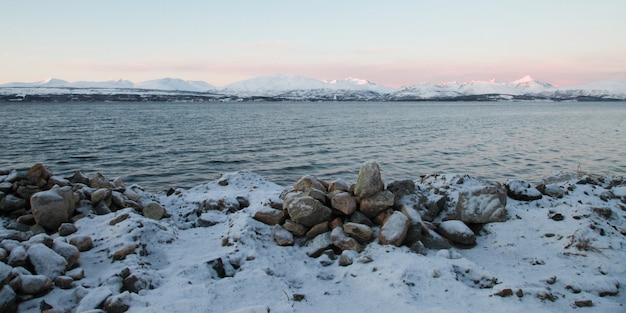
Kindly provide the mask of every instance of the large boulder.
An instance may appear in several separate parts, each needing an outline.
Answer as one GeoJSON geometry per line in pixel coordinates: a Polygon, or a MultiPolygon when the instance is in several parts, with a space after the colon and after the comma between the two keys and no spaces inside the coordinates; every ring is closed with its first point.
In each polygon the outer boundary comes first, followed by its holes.
{"type": "Polygon", "coordinates": [[[309,227],[311,227],[322,222],[330,220],[331,214],[331,209],[325,206],[317,200],[308,196],[301,197],[298,197],[289,203],[287,210],[293,222],[309,227]]]}
{"type": "Polygon", "coordinates": [[[315,177],[306,175],[300,178],[294,185],[294,189],[298,191],[306,191],[312,189],[316,189],[321,191],[325,191],[326,189],[322,183],[318,181],[315,177]]]}
{"type": "Polygon", "coordinates": [[[283,210],[279,210],[268,207],[263,207],[256,212],[253,218],[259,221],[269,225],[273,225],[280,224],[284,222],[286,217],[283,210]]]}
{"type": "Polygon", "coordinates": [[[381,177],[380,168],[377,163],[372,161],[373,162],[365,162],[360,169],[354,191],[355,195],[361,198],[366,198],[375,194],[383,190],[384,188],[384,184],[381,177]]]}
{"type": "Polygon", "coordinates": [[[76,199],[71,187],[67,186],[36,193],[31,197],[31,209],[36,222],[47,231],[52,232],[56,231],[61,224],[70,220],[73,215],[75,208],[76,199]]]}
{"type": "Polygon", "coordinates": [[[387,190],[383,190],[376,193],[368,197],[361,200],[360,207],[360,211],[368,217],[373,218],[381,212],[388,208],[393,206],[395,197],[393,193],[387,190]]]}
{"type": "Polygon", "coordinates": [[[466,223],[478,223],[503,222],[507,220],[507,213],[506,209],[507,197],[505,189],[499,184],[494,184],[475,187],[470,187],[460,190],[458,200],[454,214],[454,219],[459,219],[466,223]]]}
{"type": "Polygon", "coordinates": [[[406,237],[410,221],[405,215],[398,211],[394,211],[379,230],[379,242],[382,244],[389,244],[393,245],[398,246],[402,245],[406,237]]]}
{"type": "Polygon", "coordinates": [[[330,237],[332,244],[336,247],[342,250],[353,250],[357,252],[361,252],[362,248],[360,244],[353,238],[347,236],[342,227],[335,227],[331,232],[330,237]]]}
{"type": "Polygon", "coordinates": [[[343,229],[346,234],[351,237],[356,239],[360,244],[365,244],[372,240],[374,236],[374,232],[372,228],[367,225],[349,222],[343,225],[343,229]]]}
{"type": "Polygon", "coordinates": [[[26,179],[30,182],[38,186],[38,187],[42,187],[46,185],[48,179],[52,176],[52,172],[49,171],[45,166],[40,163],[37,163],[30,168],[26,174],[26,179]]]}

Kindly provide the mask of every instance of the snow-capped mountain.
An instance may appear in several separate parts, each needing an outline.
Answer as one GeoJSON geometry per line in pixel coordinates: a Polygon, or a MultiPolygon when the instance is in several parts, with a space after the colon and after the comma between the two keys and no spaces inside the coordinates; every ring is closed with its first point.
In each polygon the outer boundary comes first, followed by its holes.
{"type": "Polygon", "coordinates": [[[216,90],[215,86],[203,81],[194,81],[184,80],[176,78],[163,78],[161,79],[151,80],[140,82],[134,85],[134,88],[143,89],[157,90],[178,91],[205,92],[216,90]]]}
{"type": "Polygon", "coordinates": [[[450,82],[439,84],[423,83],[400,88],[393,88],[376,84],[364,79],[350,78],[339,80],[320,80],[295,75],[273,74],[252,78],[237,82],[218,88],[203,81],[191,81],[174,78],[164,78],[136,83],[120,79],[101,82],[91,82],[83,81],[73,82],[52,78],[42,81],[30,83],[14,83],[0,84],[0,101],[92,101],[203,101],[226,100],[259,100],[278,101],[282,100],[307,101],[424,101],[435,100],[458,101],[519,100],[626,100],[626,81],[605,81],[576,86],[558,88],[548,83],[536,80],[529,76],[510,82],[488,81],[450,82]]]}

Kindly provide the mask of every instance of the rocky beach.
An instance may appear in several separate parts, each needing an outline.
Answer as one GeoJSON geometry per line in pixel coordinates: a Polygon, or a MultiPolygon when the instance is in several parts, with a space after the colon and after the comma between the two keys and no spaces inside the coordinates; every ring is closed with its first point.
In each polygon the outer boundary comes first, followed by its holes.
{"type": "Polygon", "coordinates": [[[535,185],[521,179],[488,181],[462,174],[426,174],[416,179],[385,182],[377,162],[365,162],[356,177],[325,181],[304,173],[290,186],[279,186],[252,172],[228,172],[217,180],[188,189],[173,189],[156,194],[136,185],[127,186],[122,178],[111,179],[99,172],[88,176],[77,170],[71,177],[59,177],[43,164],[34,164],[27,172],[0,168],[0,312],[267,312],[372,311],[479,312],[494,306],[508,312],[560,312],[575,309],[597,312],[623,312],[626,297],[621,289],[626,283],[625,257],[626,219],[626,180],[622,177],[599,176],[587,173],[553,173],[535,185]]]}

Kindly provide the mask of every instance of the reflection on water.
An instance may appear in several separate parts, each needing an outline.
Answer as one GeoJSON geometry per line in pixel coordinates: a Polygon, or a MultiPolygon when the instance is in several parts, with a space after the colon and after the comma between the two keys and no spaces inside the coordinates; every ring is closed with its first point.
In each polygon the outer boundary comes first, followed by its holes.
{"type": "Polygon", "coordinates": [[[624,146],[626,110],[625,103],[527,103],[523,102],[471,103],[363,103],[281,103],[94,103],[0,104],[0,126],[3,135],[0,141],[0,167],[25,169],[37,162],[44,163],[57,174],[65,176],[78,169],[90,175],[98,170],[109,177],[124,176],[126,183],[138,183],[154,191],[175,187],[189,187],[219,177],[220,173],[239,170],[252,170],[278,183],[291,184],[301,175],[310,174],[329,179],[342,178],[354,182],[360,165],[366,160],[378,160],[385,180],[406,178],[417,179],[420,175],[441,172],[460,172],[502,181],[513,177],[537,181],[544,175],[558,170],[575,171],[579,165],[585,171],[618,175],[626,174],[626,150],[624,146]]]}

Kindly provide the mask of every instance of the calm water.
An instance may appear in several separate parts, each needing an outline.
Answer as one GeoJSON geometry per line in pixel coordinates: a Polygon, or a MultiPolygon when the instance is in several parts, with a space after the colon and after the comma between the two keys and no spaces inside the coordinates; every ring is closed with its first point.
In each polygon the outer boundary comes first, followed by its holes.
{"type": "Polygon", "coordinates": [[[522,102],[472,103],[281,103],[94,103],[0,104],[0,167],[26,169],[38,162],[45,163],[55,174],[66,176],[78,169],[89,175],[99,171],[109,178],[123,176],[127,184],[138,183],[152,191],[164,190],[170,187],[190,187],[219,177],[220,173],[239,170],[252,170],[280,184],[292,184],[300,175],[309,174],[332,180],[338,178],[355,181],[361,163],[376,159],[382,167],[384,180],[408,178],[417,179],[422,174],[449,172],[464,173],[501,181],[511,178],[539,181],[542,176],[558,170],[576,171],[579,165],[583,171],[615,175],[626,175],[626,103],[526,103],[522,102]]]}

